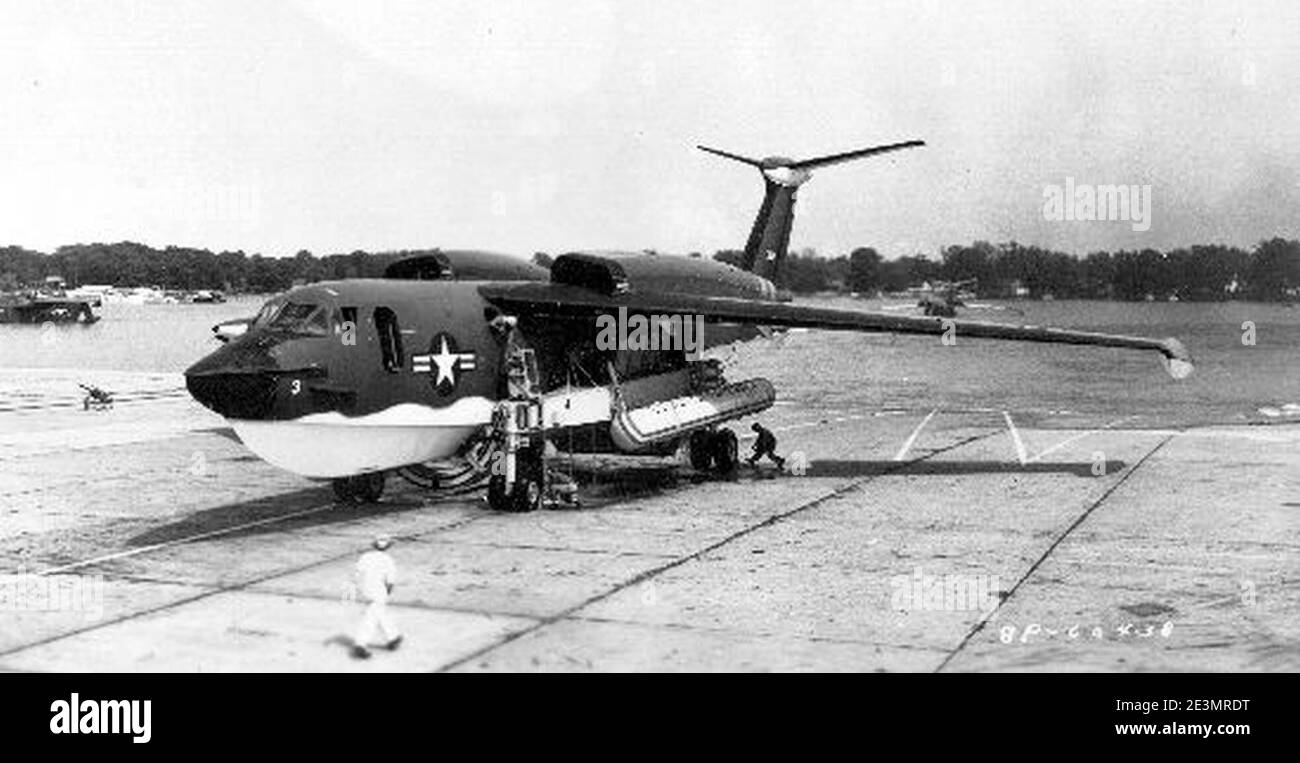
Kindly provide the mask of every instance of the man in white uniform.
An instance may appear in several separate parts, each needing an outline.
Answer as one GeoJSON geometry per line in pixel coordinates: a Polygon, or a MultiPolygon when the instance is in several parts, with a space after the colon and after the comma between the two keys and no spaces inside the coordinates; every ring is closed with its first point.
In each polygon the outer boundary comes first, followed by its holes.
{"type": "Polygon", "coordinates": [[[356,586],[361,598],[367,605],[354,639],[353,656],[362,659],[371,657],[369,647],[376,635],[376,630],[380,631],[385,639],[384,648],[395,650],[403,639],[386,609],[388,598],[396,581],[396,565],[387,552],[392,540],[386,536],[380,536],[373,541],[373,549],[365,553],[359,558],[354,570],[356,586]]]}

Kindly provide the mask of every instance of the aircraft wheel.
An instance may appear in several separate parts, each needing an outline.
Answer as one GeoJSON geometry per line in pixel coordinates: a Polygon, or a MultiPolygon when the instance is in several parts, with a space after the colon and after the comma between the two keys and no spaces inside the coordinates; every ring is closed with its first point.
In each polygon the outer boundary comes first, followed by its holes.
{"type": "Polygon", "coordinates": [[[372,472],[354,477],[354,493],[358,501],[365,503],[373,503],[378,502],[384,491],[386,483],[386,476],[384,472],[372,472]]]}
{"type": "Polygon", "coordinates": [[[494,475],[489,479],[488,492],[489,506],[495,510],[516,513],[521,513],[535,511],[541,507],[543,495],[543,468],[542,451],[538,448],[525,448],[516,453],[516,478],[511,490],[507,493],[505,475],[494,475]]]}
{"type": "Polygon", "coordinates": [[[539,509],[542,505],[544,472],[543,453],[540,447],[522,449],[517,455],[517,474],[508,510],[514,512],[530,512],[539,509]]]}
{"type": "Polygon", "coordinates": [[[539,478],[532,476],[527,476],[516,481],[513,499],[510,510],[514,512],[531,512],[540,508],[542,500],[542,485],[539,478]]]}
{"type": "Polygon", "coordinates": [[[706,471],[711,467],[713,460],[713,433],[705,430],[700,430],[691,434],[688,445],[690,466],[698,471],[706,471]]]}
{"type": "Polygon", "coordinates": [[[725,428],[721,428],[713,435],[712,446],[712,453],[714,465],[717,472],[724,474],[730,474],[736,470],[739,460],[738,438],[732,430],[725,428]]]}

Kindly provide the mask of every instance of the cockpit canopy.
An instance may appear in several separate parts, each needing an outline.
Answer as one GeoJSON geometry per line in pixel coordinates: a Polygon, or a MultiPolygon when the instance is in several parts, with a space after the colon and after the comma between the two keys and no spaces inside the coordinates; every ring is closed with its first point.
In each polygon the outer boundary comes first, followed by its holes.
{"type": "Polygon", "coordinates": [[[264,327],[273,331],[312,336],[329,336],[338,321],[331,307],[317,303],[292,301],[284,302],[272,301],[265,305],[253,322],[253,327],[264,327]]]}

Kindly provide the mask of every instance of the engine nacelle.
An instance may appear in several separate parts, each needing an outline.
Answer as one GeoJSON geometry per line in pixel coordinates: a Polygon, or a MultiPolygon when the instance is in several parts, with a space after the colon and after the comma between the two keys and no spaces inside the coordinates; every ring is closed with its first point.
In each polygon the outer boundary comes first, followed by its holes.
{"type": "Polygon", "coordinates": [[[427,253],[406,257],[390,264],[384,271],[383,278],[395,280],[487,280],[510,281],[544,281],[549,277],[546,269],[511,255],[482,251],[436,250],[427,253]]]}
{"type": "Polygon", "coordinates": [[[770,281],[747,271],[713,260],[642,253],[571,253],[557,257],[551,267],[551,280],[556,283],[578,286],[611,296],[641,291],[671,294],[694,294],[708,296],[759,299],[775,299],[778,291],[770,281]]]}

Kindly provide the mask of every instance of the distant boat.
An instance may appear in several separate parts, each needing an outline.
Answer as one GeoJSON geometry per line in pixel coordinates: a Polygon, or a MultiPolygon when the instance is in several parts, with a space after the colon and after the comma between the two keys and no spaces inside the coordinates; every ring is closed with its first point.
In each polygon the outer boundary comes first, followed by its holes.
{"type": "Polygon", "coordinates": [[[84,285],[75,289],[68,290],[63,294],[66,298],[83,301],[93,307],[102,307],[105,294],[112,290],[112,286],[96,285],[84,285]]]}
{"type": "Polygon", "coordinates": [[[190,301],[194,303],[224,303],[226,300],[222,291],[216,290],[198,290],[191,296],[190,301]]]}
{"type": "Polygon", "coordinates": [[[116,288],[104,295],[104,301],[137,305],[154,304],[174,304],[179,301],[176,297],[168,295],[160,289],[151,287],[116,288]]]}
{"type": "Polygon", "coordinates": [[[144,295],[144,304],[175,304],[179,303],[179,299],[173,295],[156,288],[146,289],[144,295]]]}
{"type": "Polygon", "coordinates": [[[30,293],[0,293],[0,323],[81,323],[87,325],[97,322],[100,318],[93,313],[89,304],[83,300],[71,299],[61,296],[30,293]]]}

